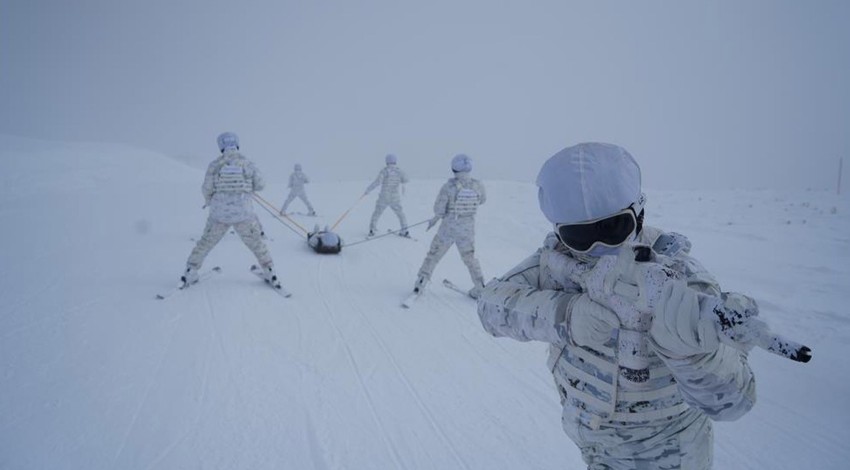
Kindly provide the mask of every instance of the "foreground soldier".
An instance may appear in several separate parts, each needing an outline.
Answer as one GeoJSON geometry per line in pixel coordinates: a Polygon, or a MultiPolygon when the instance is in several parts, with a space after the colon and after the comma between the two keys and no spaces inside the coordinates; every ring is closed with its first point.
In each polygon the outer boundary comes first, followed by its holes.
{"type": "MultiPolygon", "coordinates": [[[[478,302],[478,313],[485,329],[495,336],[505,336],[522,341],[536,340],[550,343],[549,363],[563,406],[562,425],[567,435],[577,444],[589,469],[709,469],[712,465],[712,420],[736,420],[751,409],[756,400],[754,376],[747,362],[746,345],[736,349],[720,341],[711,309],[722,308],[731,314],[757,315],[758,308],[753,300],[740,294],[722,293],[715,279],[689,254],[690,244],[684,236],[643,225],[645,199],[641,192],[639,167],[629,153],[615,145],[591,143],[567,148],[546,161],[537,178],[540,208],[556,230],[545,238],[544,246],[501,278],[487,284],[478,302]],[[658,282],[658,278],[634,276],[634,258],[629,259],[633,243],[648,246],[646,255],[676,263],[681,269],[681,280],[658,282]],[[721,298],[726,305],[711,304],[708,300],[721,298]]],[[[725,333],[733,337],[741,331],[725,333]]]]}
{"type": "Polygon", "coordinates": [[[471,297],[478,298],[484,285],[484,281],[479,262],[475,257],[474,238],[476,208],[487,200],[484,186],[477,180],[470,177],[472,166],[471,160],[467,155],[459,154],[452,159],[451,166],[454,176],[443,185],[437,197],[434,207],[435,216],[429,221],[428,230],[440,220],[442,221],[418,274],[414,287],[414,293],[421,293],[430,279],[432,273],[437,264],[451,246],[456,244],[461,257],[468,269],[473,282],[473,288],[468,292],[471,297]]]}
{"type": "Polygon", "coordinates": [[[253,192],[263,190],[264,182],[261,175],[252,162],[239,153],[239,140],[235,133],[226,132],[218,136],[217,141],[221,155],[209,165],[202,187],[202,192],[209,210],[209,216],[202,236],[191,253],[187,261],[187,267],[181,279],[185,286],[198,281],[198,272],[208,254],[228,231],[231,226],[257,258],[265,280],[274,287],[279,288],[280,284],[275,273],[272,258],[262,238],[262,229],[253,210],[252,201],[253,192]]]}

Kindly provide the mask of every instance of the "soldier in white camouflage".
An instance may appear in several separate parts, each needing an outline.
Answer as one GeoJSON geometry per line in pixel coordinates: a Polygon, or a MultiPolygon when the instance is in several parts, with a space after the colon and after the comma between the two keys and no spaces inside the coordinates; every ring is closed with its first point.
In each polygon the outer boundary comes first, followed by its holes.
{"type": "Polygon", "coordinates": [[[309,182],[309,178],[303,172],[300,164],[295,164],[293,173],[290,175],[288,185],[290,191],[280,210],[280,216],[285,214],[290,203],[297,197],[306,205],[308,211],[308,215],[315,215],[314,209],[307,197],[305,189],[305,185],[309,182]]]}
{"type": "Polygon", "coordinates": [[[202,236],[189,256],[186,269],[181,279],[186,285],[198,282],[198,272],[208,254],[228,231],[231,226],[249,249],[254,253],[266,279],[273,285],[279,284],[269,250],[263,240],[261,227],[252,206],[252,194],[263,189],[265,184],[263,178],[253,163],[239,152],[239,140],[236,134],[227,131],[218,136],[217,142],[221,155],[209,165],[202,186],[202,192],[210,213],[202,236]]]}
{"type": "Polygon", "coordinates": [[[385,158],[386,165],[379,173],[375,180],[366,189],[364,195],[368,195],[371,191],[379,186],[381,187],[379,195],[370,221],[369,234],[371,236],[375,235],[378,220],[388,205],[398,217],[401,228],[399,234],[403,236],[409,236],[406,218],[401,205],[401,196],[404,191],[404,185],[409,181],[406,175],[397,165],[397,157],[392,154],[388,154],[385,158]]]}
{"type": "Polygon", "coordinates": [[[473,282],[473,287],[468,294],[474,298],[478,297],[484,285],[484,280],[479,262],[475,256],[475,217],[478,206],[486,202],[486,193],[483,185],[477,180],[470,177],[473,162],[466,154],[459,154],[452,158],[451,166],[454,176],[443,185],[434,204],[434,216],[429,222],[427,230],[431,228],[438,222],[442,221],[419,272],[414,287],[414,292],[421,293],[429,281],[435,267],[451,246],[456,245],[461,258],[467,267],[473,282]]]}
{"type": "MultiPolygon", "coordinates": [[[[721,293],[718,283],[690,254],[690,244],[684,236],[643,225],[645,199],[640,188],[640,169],[630,154],[616,145],[587,143],[565,149],[546,161],[537,178],[541,211],[555,227],[538,251],[500,278],[487,284],[478,302],[478,314],[485,329],[494,336],[526,341],[542,341],[550,344],[548,365],[561,399],[563,431],[578,445],[588,469],[709,469],[712,465],[712,421],[736,420],[751,409],[756,400],[754,376],[747,362],[746,347],[736,348],[720,342],[712,314],[704,306],[721,293]],[[635,244],[651,247],[653,257],[677,263],[683,279],[663,284],[644,278],[633,281],[622,262],[635,244]]],[[[728,308],[758,309],[753,300],[740,294],[722,293],[728,308]]]]}

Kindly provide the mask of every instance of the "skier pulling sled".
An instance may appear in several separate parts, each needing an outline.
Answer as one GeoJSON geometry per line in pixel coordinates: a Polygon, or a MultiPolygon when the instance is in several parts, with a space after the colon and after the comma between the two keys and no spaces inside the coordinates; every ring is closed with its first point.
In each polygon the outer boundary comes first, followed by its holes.
{"type": "Polygon", "coordinates": [[[265,183],[259,171],[252,162],[240,153],[238,136],[231,132],[225,132],[216,137],[220,154],[208,167],[201,190],[205,200],[205,207],[209,207],[209,214],[203,234],[187,259],[186,268],[180,279],[182,289],[200,281],[200,268],[209,253],[231,228],[235,231],[257,259],[261,277],[276,289],[280,289],[280,282],[275,272],[272,257],[263,239],[264,232],[253,209],[252,198],[256,193],[264,188],[265,183]]]}
{"type": "Polygon", "coordinates": [[[311,233],[310,231],[307,236],[307,241],[309,245],[316,253],[323,254],[336,254],[340,253],[342,246],[342,240],[336,233],[329,230],[327,226],[322,230],[320,230],[318,225],[316,225],[311,233]]]}

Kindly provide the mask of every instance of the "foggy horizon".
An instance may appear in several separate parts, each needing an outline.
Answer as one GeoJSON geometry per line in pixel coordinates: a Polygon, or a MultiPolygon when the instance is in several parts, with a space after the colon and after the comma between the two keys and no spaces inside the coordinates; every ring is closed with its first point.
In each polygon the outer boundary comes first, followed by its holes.
{"type": "Polygon", "coordinates": [[[230,130],[240,135],[243,153],[256,162],[268,180],[284,180],[296,162],[315,180],[372,179],[384,164],[384,154],[394,153],[411,179],[449,177],[449,160],[458,152],[473,157],[473,173],[482,179],[533,181],[543,161],[564,147],[587,141],[611,142],[625,147],[642,166],[644,186],[651,189],[799,188],[835,189],[839,157],[850,161],[850,28],[850,5],[840,1],[798,2],[793,1],[592,3],[576,2],[433,2],[409,4],[388,1],[314,3],[250,1],[154,1],[136,5],[115,4],[106,0],[38,1],[1,0],[0,21],[0,133],[49,140],[120,143],[157,151],[203,168],[217,154],[215,135],[230,130]]]}

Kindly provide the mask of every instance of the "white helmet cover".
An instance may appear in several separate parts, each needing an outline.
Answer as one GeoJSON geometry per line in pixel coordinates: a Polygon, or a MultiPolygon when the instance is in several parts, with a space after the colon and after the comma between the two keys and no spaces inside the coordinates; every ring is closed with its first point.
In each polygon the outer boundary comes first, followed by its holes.
{"type": "Polygon", "coordinates": [[[230,132],[224,132],[217,137],[217,143],[220,151],[223,152],[228,149],[239,149],[239,140],[238,136],[234,133],[230,132]]]}
{"type": "MultiPolygon", "coordinates": [[[[582,143],[562,150],[547,160],[537,176],[538,198],[541,211],[552,224],[569,224],[602,218],[620,211],[632,205],[642,206],[644,199],[641,193],[641,175],[639,166],[632,156],[624,149],[616,145],[601,143],[582,143]]],[[[637,216],[642,207],[635,207],[637,216]]]]}
{"type": "Polygon", "coordinates": [[[470,172],[472,169],[472,161],[470,157],[464,154],[459,154],[454,156],[451,162],[451,167],[454,172],[470,172]]]}

